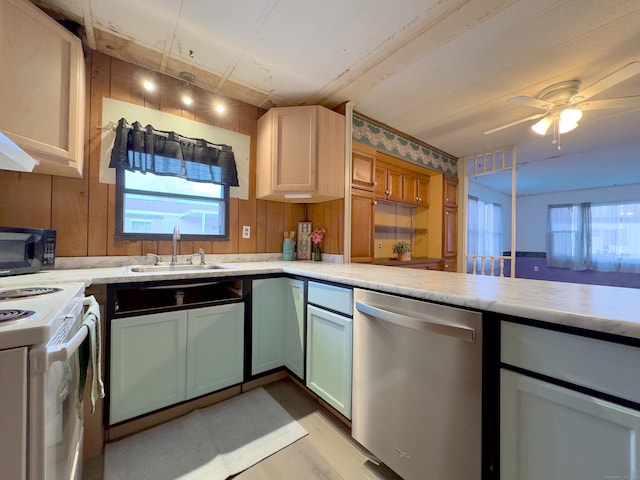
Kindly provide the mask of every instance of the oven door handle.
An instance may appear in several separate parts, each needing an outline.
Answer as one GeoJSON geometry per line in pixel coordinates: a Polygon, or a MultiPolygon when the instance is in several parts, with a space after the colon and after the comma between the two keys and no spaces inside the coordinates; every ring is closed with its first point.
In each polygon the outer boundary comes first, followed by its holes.
{"type": "Polygon", "coordinates": [[[47,365],[49,366],[58,361],[64,362],[76,352],[87,336],[89,332],[89,328],[85,325],[81,325],[80,329],[76,333],[69,341],[63,344],[59,344],[51,347],[47,347],[47,365]]]}

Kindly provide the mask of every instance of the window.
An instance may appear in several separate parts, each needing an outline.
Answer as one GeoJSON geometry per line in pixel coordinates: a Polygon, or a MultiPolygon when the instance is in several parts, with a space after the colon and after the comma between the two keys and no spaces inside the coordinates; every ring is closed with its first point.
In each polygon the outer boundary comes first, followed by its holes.
{"type": "Polygon", "coordinates": [[[550,205],[548,211],[547,244],[547,264],[552,267],[569,268],[576,270],[592,270],[610,272],[640,273],[640,203],[625,202],[608,204],[550,205]]]}
{"type": "Polygon", "coordinates": [[[117,224],[116,235],[130,238],[151,238],[155,235],[171,235],[175,226],[179,227],[181,235],[205,236],[209,239],[228,239],[228,202],[229,188],[222,185],[190,181],[182,178],[158,175],[120,169],[116,177],[118,195],[117,200],[117,224]]]}
{"type": "MultiPolygon", "coordinates": [[[[467,250],[468,256],[491,257],[503,256],[502,208],[500,204],[487,202],[483,201],[476,197],[469,195],[468,200],[467,250]]],[[[476,268],[477,273],[492,274],[496,275],[499,274],[499,266],[498,262],[494,263],[494,271],[491,273],[491,264],[488,260],[484,265],[484,270],[479,262],[476,268]]],[[[467,273],[473,273],[473,258],[467,257],[467,273]]]]}
{"type": "Polygon", "coordinates": [[[143,128],[137,121],[132,125],[121,119],[116,130],[116,136],[109,166],[116,169],[116,236],[128,239],[157,239],[171,234],[177,226],[182,235],[195,236],[211,240],[228,238],[229,186],[239,186],[233,150],[230,146],[182,136],[174,132],[159,131],[148,125],[143,128]]]}

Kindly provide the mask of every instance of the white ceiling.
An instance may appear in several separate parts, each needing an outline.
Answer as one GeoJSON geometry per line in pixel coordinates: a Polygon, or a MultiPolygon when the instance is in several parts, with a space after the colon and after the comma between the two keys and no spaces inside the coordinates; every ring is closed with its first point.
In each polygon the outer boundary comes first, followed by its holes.
{"type": "MultiPolygon", "coordinates": [[[[545,86],[565,80],[580,79],[583,89],[632,61],[640,61],[640,2],[636,0],[345,0],[241,0],[43,0],[34,2],[50,11],[57,11],[85,26],[87,44],[92,48],[175,76],[184,69],[196,75],[199,86],[262,107],[321,103],[331,107],[348,100],[353,101],[355,110],[458,157],[508,145],[518,145],[518,160],[528,165],[519,172],[518,190],[523,194],[640,182],[640,108],[585,112],[579,128],[561,137],[561,151],[551,144],[551,136],[541,138],[530,132],[530,121],[486,136],[487,130],[540,112],[535,108],[506,102],[509,98],[521,95],[536,96],[545,86]]],[[[640,74],[600,94],[593,99],[640,95],[640,74]]]]}

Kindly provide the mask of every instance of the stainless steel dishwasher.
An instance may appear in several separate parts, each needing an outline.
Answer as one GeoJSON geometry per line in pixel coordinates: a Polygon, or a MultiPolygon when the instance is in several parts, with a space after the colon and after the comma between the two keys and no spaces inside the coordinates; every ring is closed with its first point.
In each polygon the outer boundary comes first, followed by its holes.
{"type": "Polygon", "coordinates": [[[401,297],[354,289],[355,304],[353,342],[353,401],[352,436],[383,462],[406,480],[444,479],[479,480],[482,476],[482,318],[480,313],[401,297]]]}

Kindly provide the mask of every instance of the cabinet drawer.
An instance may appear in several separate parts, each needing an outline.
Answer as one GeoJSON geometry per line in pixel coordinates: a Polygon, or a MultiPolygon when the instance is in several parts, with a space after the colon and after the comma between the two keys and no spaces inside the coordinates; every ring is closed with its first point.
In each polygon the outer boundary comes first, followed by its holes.
{"type": "Polygon", "coordinates": [[[351,316],[353,315],[353,294],[351,289],[343,288],[321,283],[313,282],[308,282],[308,302],[320,306],[351,316]]]}
{"type": "Polygon", "coordinates": [[[640,369],[640,348],[559,332],[507,322],[501,324],[501,359],[504,363],[542,374],[574,384],[636,402],[640,403],[640,383],[631,379],[637,378],[637,373],[640,369]]]}

